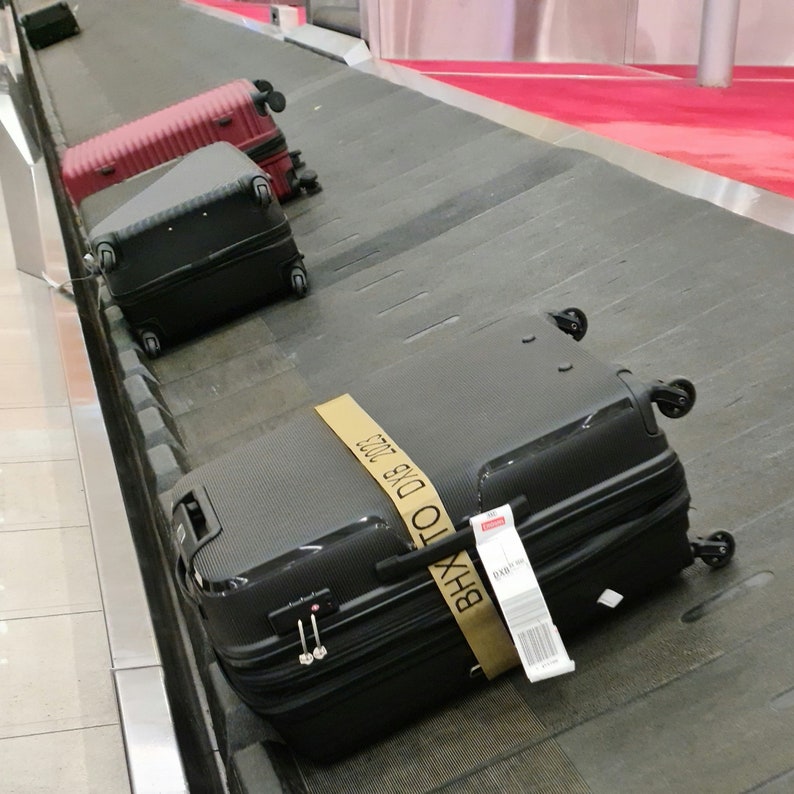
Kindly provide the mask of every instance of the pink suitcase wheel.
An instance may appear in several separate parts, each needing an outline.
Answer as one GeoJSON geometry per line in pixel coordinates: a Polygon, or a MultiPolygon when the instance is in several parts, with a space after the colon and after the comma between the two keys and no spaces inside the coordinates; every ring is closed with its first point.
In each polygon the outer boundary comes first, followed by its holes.
{"type": "Polygon", "coordinates": [[[286,98],[281,92],[275,91],[271,91],[267,96],[266,101],[271,110],[276,113],[281,113],[286,107],[286,98]]]}
{"type": "Polygon", "coordinates": [[[268,93],[273,90],[273,86],[271,82],[267,80],[263,79],[258,79],[252,81],[258,91],[268,93]]]}
{"type": "Polygon", "coordinates": [[[281,113],[286,107],[286,97],[280,92],[272,90],[270,91],[262,91],[252,95],[252,100],[260,115],[267,115],[267,107],[275,113],[281,113]]]}

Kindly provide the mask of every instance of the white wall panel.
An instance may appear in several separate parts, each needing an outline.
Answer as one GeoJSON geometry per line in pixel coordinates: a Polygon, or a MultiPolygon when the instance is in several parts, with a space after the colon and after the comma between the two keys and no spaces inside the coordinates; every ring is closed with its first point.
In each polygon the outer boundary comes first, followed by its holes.
{"type": "MultiPolygon", "coordinates": [[[[702,0],[359,0],[373,54],[385,58],[489,60],[576,61],[619,63],[697,63],[702,9],[702,0]]],[[[736,63],[751,65],[794,65],[794,0],[743,0],[739,22],[736,63]]]]}
{"type": "Polygon", "coordinates": [[[377,40],[372,52],[384,58],[495,60],[512,60],[514,51],[515,6],[524,0],[407,0],[369,0],[367,11],[370,44],[377,40]],[[373,21],[379,13],[378,32],[373,35],[373,21]]]}
{"type": "MultiPolygon", "coordinates": [[[[634,55],[632,61],[636,63],[697,63],[698,55],[702,3],[698,0],[639,0],[634,55]]],[[[740,12],[735,64],[752,65],[794,65],[794,2],[790,0],[743,0],[740,12]]]]}

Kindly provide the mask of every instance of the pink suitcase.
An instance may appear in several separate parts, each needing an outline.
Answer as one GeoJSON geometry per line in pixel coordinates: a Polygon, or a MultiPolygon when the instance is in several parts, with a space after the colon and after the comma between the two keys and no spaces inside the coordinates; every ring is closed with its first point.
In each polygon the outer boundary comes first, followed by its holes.
{"type": "Polygon", "coordinates": [[[106,132],[67,149],[62,157],[61,172],[67,192],[77,206],[87,197],[114,184],[212,143],[227,141],[243,151],[270,175],[272,187],[281,202],[300,194],[302,187],[311,193],[318,189],[316,173],[306,170],[298,177],[296,170],[304,165],[300,160],[300,151],[289,152],[284,135],[268,113],[268,105],[275,113],[283,110],[286,104],[284,97],[267,82],[238,79],[106,132]]]}

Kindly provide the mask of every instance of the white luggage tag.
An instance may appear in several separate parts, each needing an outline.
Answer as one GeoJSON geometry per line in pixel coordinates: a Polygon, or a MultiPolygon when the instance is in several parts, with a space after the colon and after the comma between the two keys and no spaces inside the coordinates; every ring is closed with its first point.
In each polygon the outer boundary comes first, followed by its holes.
{"type": "Polygon", "coordinates": [[[514,524],[513,512],[508,504],[470,519],[478,553],[490,580],[526,674],[532,683],[574,671],[576,665],[569,657],[547,607],[534,572],[514,524]]]}

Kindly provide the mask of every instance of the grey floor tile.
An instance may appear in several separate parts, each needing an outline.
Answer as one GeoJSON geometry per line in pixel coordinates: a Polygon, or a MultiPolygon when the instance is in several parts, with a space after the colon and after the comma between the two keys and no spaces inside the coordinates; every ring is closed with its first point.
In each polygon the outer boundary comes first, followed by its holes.
{"type": "Polygon", "coordinates": [[[0,766],[2,773],[0,789],[5,794],[127,794],[130,790],[120,727],[116,724],[99,727],[19,737],[0,739],[0,766]]]}
{"type": "Polygon", "coordinates": [[[39,362],[23,362],[21,363],[0,363],[0,378],[4,382],[0,394],[0,408],[8,407],[47,406],[61,406],[67,403],[66,385],[61,371],[51,367],[42,368],[39,362]]]}
{"type": "Polygon", "coordinates": [[[0,531],[87,525],[88,519],[81,468],[78,460],[58,460],[54,461],[15,462],[0,464],[0,531]]]}
{"type": "Polygon", "coordinates": [[[59,351],[54,344],[41,345],[37,338],[37,332],[33,329],[22,326],[0,327],[0,367],[10,364],[18,364],[37,365],[41,368],[57,372],[60,368],[59,351]]]}
{"type": "MultiPolygon", "coordinates": [[[[19,275],[14,267],[9,267],[9,261],[4,251],[6,247],[2,241],[2,235],[0,232],[0,296],[19,296],[21,290],[19,282],[19,275]]],[[[0,216],[0,221],[2,221],[2,216],[0,216]]]]}
{"type": "Polygon", "coordinates": [[[14,329],[23,329],[27,330],[31,325],[31,317],[29,311],[20,296],[18,291],[7,296],[0,291],[0,331],[4,331],[14,329]]]}
{"type": "Polygon", "coordinates": [[[103,612],[98,612],[0,621],[0,655],[4,685],[4,705],[0,715],[0,737],[4,738],[105,725],[118,722],[118,713],[111,676],[108,643],[103,612]]]}
{"type": "Polygon", "coordinates": [[[46,407],[0,408],[0,463],[14,462],[51,461],[77,458],[77,451],[70,408],[63,406],[46,407]]]}
{"type": "Polygon", "coordinates": [[[0,620],[102,610],[91,532],[88,526],[68,528],[1,532],[0,537],[0,620]]]}

